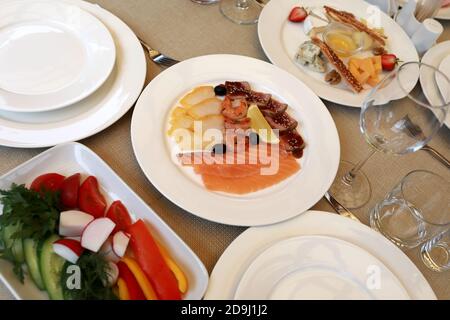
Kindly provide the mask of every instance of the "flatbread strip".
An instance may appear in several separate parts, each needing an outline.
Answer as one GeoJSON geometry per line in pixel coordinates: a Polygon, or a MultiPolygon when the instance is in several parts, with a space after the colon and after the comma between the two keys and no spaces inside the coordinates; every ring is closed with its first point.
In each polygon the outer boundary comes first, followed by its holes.
{"type": "Polygon", "coordinates": [[[352,14],[348,12],[342,11],[337,10],[328,6],[324,6],[327,16],[331,19],[335,21],[352,25],[354,27],[360,31],[366,33],[377,42],[383,46],[385,46],[387,37],[371,29],[366,25],[360,21],[352,14]]]}
{"type": "Polygon", "coordinates": [[[360,82],[356,79],[343,62],[329,46],[324,42],[316,37],[312,39],[313,43],[319,47],[324,55],[326,56],[330,63],[334,66],[337,71],[342,77],[350,86],[355,92],[359,93],[364,89],[360,82]]]}

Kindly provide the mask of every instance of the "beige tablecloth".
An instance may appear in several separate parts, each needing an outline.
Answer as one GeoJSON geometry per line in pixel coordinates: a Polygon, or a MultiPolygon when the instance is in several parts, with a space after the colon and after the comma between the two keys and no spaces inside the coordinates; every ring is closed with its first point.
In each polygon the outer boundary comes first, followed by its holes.
{"type": "MultiPolygon", "coordinates": [[[[161,51],[181,60],[205,54],[224,53],[246,55],[268,61],[259,44],[255,25],[249,26],[236,25],[221,16],[217,5],[207,6],[198,5],[188,0],[93,0],[122,19],[134,30],[136,34],[161,51]]],[[[161,195],[147,180],[140,169],[133,153],[130,138],[131,110],[118,122],[104,131],[80,142],[91,148],[113,168],[186,242],[197,254],[210,272],[220,256],[227,247],[245,228],[227,226],[203,220],[179,208],[161,195]]],[[[368,223],[368,210],[377,202],[408,172],[415,169],[427,169],[441,174],[450,179],[450,172],[425,152],[421,151],[402,157],[380,154],[375,155],[366,166],[364,170],[371,180],[374,192],[369,204],[355,212],[364,223],[368,223]]],[[[351,108],[325,102],[335,121],[340,135],[342,158],[354,162],[358,161],[368,152],[368,148],[359,131],[359,109],[351,108]]],[[[429,271],[418,259],[417,250],[406,252],[424,274],[440,299],[450,299],[450,272],[440,274],[429,271]]],[[[0,147],[0,175],[43,151],[43,149],[28,150],[0,147]]],[[[448,128],[443,128],[430,144],[450,159],[450,132],[448,128]]],[[[152,63],[148,63],[148,80],[158,74],[162,70],[152,63]]],[[[323,199],[312,208],[318,210],[333,211],[323,199]]],[[[450,23],[444,22],[445,32],[439,41],[450,40],[450,23]]],[[[4,287],[0,284],[0,299],[7,299],[12,297],[4,287]]]]}

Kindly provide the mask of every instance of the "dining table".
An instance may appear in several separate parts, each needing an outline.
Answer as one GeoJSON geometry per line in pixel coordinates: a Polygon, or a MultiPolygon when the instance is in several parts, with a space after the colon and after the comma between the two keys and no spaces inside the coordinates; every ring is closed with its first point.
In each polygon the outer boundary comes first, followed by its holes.
{"type": "MultiPolygon", "coordinates": [[[[233,23],[221,14],[218,4],[208,5],[201,5],[188,0],[90,0],[122,19],[141,39],[156,49],[180,61],[199,56],[211,54],[233,54],[247,56],[270,62],[263,50],[258,39],[257,25],[241,25],[233,23]]],[[[182,209],[163,196],[148,180],[140,168],[134,154],[130,134],[130,128],[133,108],[118,121],[97,135],[78,141],[96,152],[196,253],[210,273],[221,255],[234,239],[240,235],[247,228],[219,224],[202,219],[182,209]]],[[[360,209],[351,210],[364,224],[369,225],[369,211],[378,202],[410,171],[420,169],[432,171],[450,180],[450,171],[424,150],[402,156],[378,153],[362,168],[372,183],[372,195],[370,201],[360,209]]],[[[357,162],[371,151],[361,133],[359,125],[360,109],[324,101],[336,124],[340,139],[341,159],[357,162]]],[[[431,285],[438,299],[446,300],[450,298],[450,271],[439,273],[431,271],[423,264],[417,248],[403,251],[417,266],[431,285]]],[[[0,146],[0,176],[24,162],[44,151],[45,149],[23,149],[0,146]]],[[[450,128],[443,126],[429,144],[450,159],[450,128]]],[[[147,84],[165,69],[148,59],[147,64],[147,84]]],[[[334,212],[332,207],[323,198],[310,209],[330,212],[334,212]]],[[[450,40],[450,21],[441,21],[445,30],[437,42],[450,40]]],[[[0,284],[0,299],[14,299],[6,288],[0,284]]]]}

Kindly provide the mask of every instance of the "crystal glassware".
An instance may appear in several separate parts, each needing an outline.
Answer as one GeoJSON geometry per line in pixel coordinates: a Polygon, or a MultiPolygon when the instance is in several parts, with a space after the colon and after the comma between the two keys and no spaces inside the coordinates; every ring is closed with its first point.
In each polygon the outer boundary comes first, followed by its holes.
{"type": "Polygon", "coordinates": [[[362,107],[360,117],[360,129],[365,139],[372,148],[370,154],[356,165],[346,161],[342,161],[336,178],[330,190],[333,197],[348,208],[358,208],[366,204],[371,196],[371,186],[368,179],[361,169],[371,156],[378,151],[397,155],[401,155],[417,151],[430,141],[444,123],[450,104],[450,81],[447,76],[434,67],[417,62],[409,62],[402,65],[384,78],[368,95],[362,107]]]}
{"type": "Polygon", "coordinates": [[[370,214],[370,224],[372,228],[377,230],[400,247],[407,248],[413,248],[431,240],[430,248],[436,242],[435,238],[450,230],[450,182],[435,173],[423,170],[418,170],[409,173],[396,185],[392,191],[387,194],[384,200],[374,206],[370,214]]]}
{"type": "Polygon", "coordinates": [[[220,9],[223,15],[232,21],[238,24],[253,24],[257,22],[262,8],[262,4],[255,0],[220,0],[220,9]]]}
{"type": "Polygon", "coordinates": [[[218,2],[221,0],[191,0],[191,1],[201,4],[213,4],[218,2]]]}
{"type": "Polygon", "coordinates": [[[438,272],[442,272],[450,270],[450,230],[436,237],[422,245],[420,254],[425,265],[432,270],[438,272]]]}

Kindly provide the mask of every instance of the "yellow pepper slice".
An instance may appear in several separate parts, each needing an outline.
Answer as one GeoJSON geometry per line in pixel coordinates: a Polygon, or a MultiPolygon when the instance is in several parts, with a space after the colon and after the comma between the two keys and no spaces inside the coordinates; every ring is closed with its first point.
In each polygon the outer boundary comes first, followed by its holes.
{"type": "Polygon", "coordinates": [[[117,282],[119,294],[119,299],[122,300],[130,300],[130,298],[129,294],[128,289],[125,282],[122,278],[119,278],[117,282]]]}
{"type": "Polygon", "coordinates": [[[139,265],[135,260],[128,257],[123,257],[122,260],[128,267],[135,277],[135,278],[142,290],[147,300],[156,300],[158,299],[156,294],[152,286],[147,277],[139,265]]]}
{"type": "Polygon", "coordinates": [[[160,251],[162,256],[170,270],[172,271],[178,282],[179,291],[185,294],[188,288],[188,281],[186,276],[182,270],[170,256],[166,249],[160,243],[156,241],[156,243],[160,251]]]}

